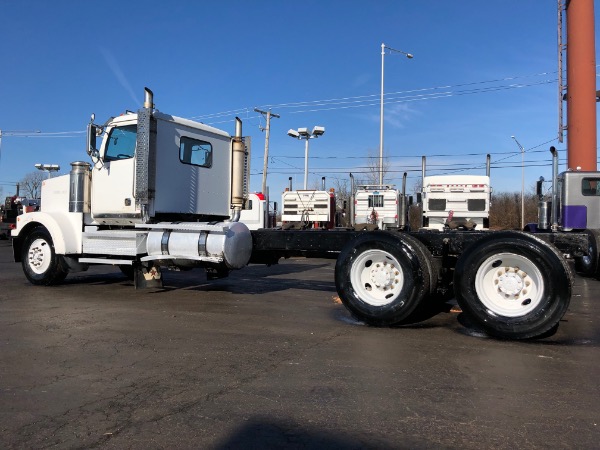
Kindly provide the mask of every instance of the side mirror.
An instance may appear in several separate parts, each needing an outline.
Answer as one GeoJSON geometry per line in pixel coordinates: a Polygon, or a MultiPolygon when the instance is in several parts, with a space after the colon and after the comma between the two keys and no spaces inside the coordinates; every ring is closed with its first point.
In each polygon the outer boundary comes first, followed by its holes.
{"type": "Polygon", "coordinates": [[[417,204],[421,204],[422,202],[422,194],[420,193],[416,193],[417,204]]]}
{"type": "Polygon", "coordinates": [[[538,196],[539,200],[542,200],[543,198],[543,182],[545,181],[543,177],[539,177],[541,178],[536,182],[536,195],[538,196]]]}
{"type": "Polygon", "coordinates": [[[87,127],[87,153],[91,156],[98,153],[98,151],[96,148],[96,144],[97,128],[94,124],[90,122],[87,127]]]}
{"type": "Polygon", "coordinates": [[[413,196],[411,195],[412,196],[408,196],[408,205],[411,206],[413,205],[413,196]]]}

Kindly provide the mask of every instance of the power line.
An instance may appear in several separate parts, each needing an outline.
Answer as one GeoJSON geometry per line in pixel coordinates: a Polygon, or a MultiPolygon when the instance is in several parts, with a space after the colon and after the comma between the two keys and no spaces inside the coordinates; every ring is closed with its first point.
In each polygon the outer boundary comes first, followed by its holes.
{"type": "MultiPolygon", "coordinates": [[[[553,75],[557,73],[556,71],[517,76],[513,76],[489,80],[466,83],[444,85],[387,93],[388,102],[399,103],[399,102],[441,98],[446,97],[464,95],[510,89],[520,88],[552,83],[557,79],[539,81],[532,83],[503,85],[459,91],[435,92],[428,94],[410,95],[399,100],[393,96],[448,89],[452,89],[485,84],[496,83],[543,76],[553,75]]],[[[334,98],[319,100],[295,102],[291,102],[276,104],[268,104],[260,107],[267,109],[270,108],[283,108],[296,109],[306,107],[320,107],[317,109],[304,110],[289,112],[296,113],[320,111],[338,109],[345,109],[351,107],[373,106],[378,102],[377,98],[379,94],[369,94],[369,95],[334,98]],[[322,108],[322,106],[335,105],[346,105],[346,107],[335,108],[322,108]]],[[[242,108],[234,110],[196,116],[192,118],[215,118],[227,116],[233,112],[248,111],[250,108],[242,108]]]]}

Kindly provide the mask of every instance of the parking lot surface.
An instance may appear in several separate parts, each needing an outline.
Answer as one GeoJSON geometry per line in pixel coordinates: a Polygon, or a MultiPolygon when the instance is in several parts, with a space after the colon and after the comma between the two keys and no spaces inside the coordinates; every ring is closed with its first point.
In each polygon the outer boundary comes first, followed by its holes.
{"type": "Polygon", "coordinates": [[[62,286],[37,288],[26,281],[19,264],[13,263],[9,241],[0,241],[0,448],[215,448],[459,448],[464,449],[597,448],[600,441],[600,350],[600,282],[577,277],[571,306],[555,335],[543,340],[520,342],[492,339],[472,328],[453,304],[445,305],[438,314],[421,322],[397,328],[372,328],[354,320],[337,299],[333,278],[334,260],[289,259],[274,267],[252,266],[217,281],[207,281],[204,271],[164,272],[165,288],[158,290],[137,290],[116,268],[102,267],[69,276],[62,286]]]}

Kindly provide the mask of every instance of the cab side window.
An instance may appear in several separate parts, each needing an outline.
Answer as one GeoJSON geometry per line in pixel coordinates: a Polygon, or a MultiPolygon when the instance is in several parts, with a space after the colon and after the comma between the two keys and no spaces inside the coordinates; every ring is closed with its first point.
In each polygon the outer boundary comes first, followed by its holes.
{"type": "Polygon", "coordinates": [[[179,157],[181,162],[185,164],[189,164],[209,168],[212,166],[212,145],[208,142],[182,136],[180,139],[180,152],[179,157]]]}
{"type": "Polygon", "coordinates": [[[600,178],[582,178],[582,194],[585,196],[600,196],[600,178]]]}
{"type": "Polygon", "coordinates": [[[104,159],[105,161],[109,161],[132,158],[135,154],[137,131],[137,125],[126,125],[128,126],[116,127],[111,130],[109,134],[104,159]]]}

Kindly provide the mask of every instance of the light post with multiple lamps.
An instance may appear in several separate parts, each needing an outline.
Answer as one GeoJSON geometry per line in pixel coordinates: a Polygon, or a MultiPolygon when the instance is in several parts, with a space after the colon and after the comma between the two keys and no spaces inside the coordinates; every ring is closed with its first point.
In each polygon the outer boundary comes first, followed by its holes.
{"type": "Polygon", "coordinates": [[[35,166],[38,170],[48,172],[48,177],[46,178],[51,178],[51,172],[56,172],[60,170],[60,166],[56,164],[35,164],[35,166]]]}
{"type": "Polygon", "coordinates": [[[522,160],[522,175],[521,198],[521,230],[525,229],[524,228],[524,173],[524,154],[525,150],[523,146],[518,141],[515,136],[511,136],[511,137],[515,142],[519,148],[521,152],[522,160]]]}
{"type": "Polygon", "coordinates": [[[309,140],[323,135],[325,131],[325,128],[321,126],[315,126],[311,132],[308,131],[308,128],[298,128],[298,130],[290,129],[287,133],[289,136],[297,139],[306,141],[305,146],[305,163],[304,186],[304,190],[308,189],[307,188],[308,180],[308,160],[309,144],[309,140]]]}
{"type": "Polygon", "coordinates": [[[385,50],[387,50],[405,55],[408,59],[412,59],[414,56],[409,53],[389,47],[382,43],[381,46],[381,84],[380,107],[380,134],[379,157],[379,185],[383,185],[383,141],[384,119],[384,62],[385,50]]]}

